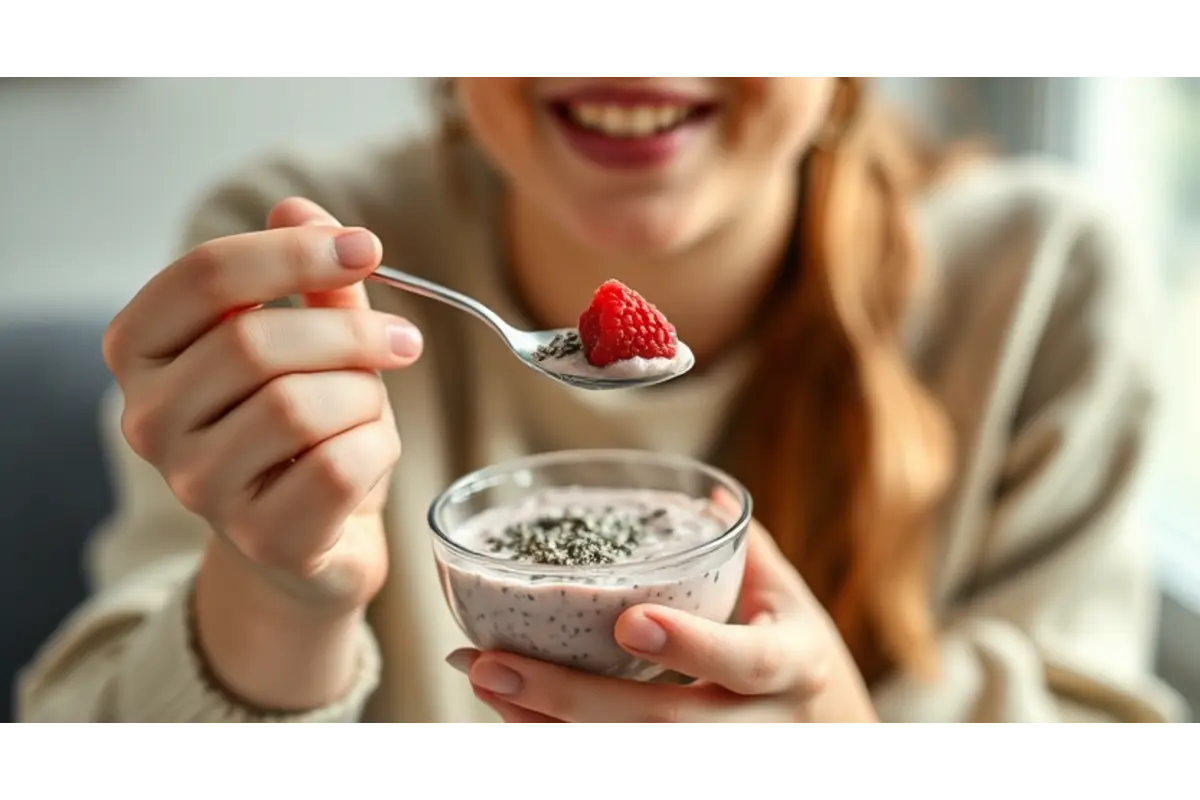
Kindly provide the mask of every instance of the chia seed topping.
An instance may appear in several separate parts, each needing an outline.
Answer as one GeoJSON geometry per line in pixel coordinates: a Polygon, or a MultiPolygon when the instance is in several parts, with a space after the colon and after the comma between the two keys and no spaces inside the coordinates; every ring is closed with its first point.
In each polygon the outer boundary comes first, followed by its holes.
{"type": "Polygon", "coordinates": [[[583,348],[581,339],[576,331],[568,331],[568,332],[556,334],[550,342],[537,348],[533,355],[534,360],[539,362],[549,359],[560,359],[581,352],[583,348]]]}
{"type": "MultiPolygon", "coordinates": [[[[516,560],[548,565],[575,566],[609,565],[631,554],[647,533],[647,528],[666,516],[665,509],[656,509],[639,517],[623,516],[606,509],[600,513],[577,510],[567,510],[508,525],[496,536],[487,537],[485,544],[493,554],[506,554],[516,560]]],[[[659,533],[670,534],[670,528],[660,528],[659,533]]]]}

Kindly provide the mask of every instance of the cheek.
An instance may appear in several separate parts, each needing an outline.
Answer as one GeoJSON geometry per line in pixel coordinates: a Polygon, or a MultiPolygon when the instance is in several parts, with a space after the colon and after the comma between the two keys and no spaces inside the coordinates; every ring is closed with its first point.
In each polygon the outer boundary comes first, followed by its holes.
{"type": "Polygon", "coordinates": [[[726,137],[727,148],[734,156],[748,161],[778,163],[794,160],[813,143],[828,112],[835,85],[835,78],[782,77],[778,78],[740,78],[739,103],[732,116],[726,137]]]}

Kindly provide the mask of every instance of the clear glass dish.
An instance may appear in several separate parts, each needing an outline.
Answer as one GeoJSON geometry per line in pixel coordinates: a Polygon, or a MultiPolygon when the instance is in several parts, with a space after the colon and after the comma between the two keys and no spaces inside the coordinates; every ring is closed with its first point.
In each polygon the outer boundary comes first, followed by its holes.
{"type": "Polygon", "coordinates": [[[605,675],[641,680],[655,679],[663,670],[628,653],[617,644],[612,633],[618,616],[631,606],[646,602],[679,608],[715,621],[728,621],[735,608],[744,571],[746,535],[752,511],[751,497],[742,485],[722,471],[687,457],[632,450],[574,450],[524,457],[481,469],[457,480],[432,503],[428,516],[440,582],[452,614],[471,642],[481,649],[499,649],[605,675]],[[719,533],[678,551],[666,551],[643,560],[604,565],[566,566],[537,564],[473,550],[456,541],[455,532],[479,514],[497,508],[515,506],[542,489],[578,487],[588,489],[630,489],[677,493],[705,502],[703,512],[719,533]]]}

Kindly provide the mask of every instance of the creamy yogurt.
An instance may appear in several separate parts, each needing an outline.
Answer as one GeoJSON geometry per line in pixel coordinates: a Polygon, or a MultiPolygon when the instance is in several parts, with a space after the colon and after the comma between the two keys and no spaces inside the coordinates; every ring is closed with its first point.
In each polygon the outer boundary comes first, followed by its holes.
{"type": "Polygon", "coordinates": [[[575,332],[562,334],[534,359],[558,373],[595,379],[622,380],[654,378],[673,374],[692,363],[694,356],[686,344],[676,339],[676,355],[672,358],[647,358],[637,357],[616,361],[600,368],[589,363],[581,347],[575,346],[579,339],[575,332]]]}
{"type": "Polygon", "coordinates": [[[668,558],[711,542],[725,534],[726,524],[711,512],[709,503],[680,493],[633,489],[555,488],[535,492],[518,505],[490,509],[465,522],[450,534],[453,541],[472,552],[489,556],[484,564],[436,547],[443,587],[454,615],[468,637],[480,648],[505,650],[601,674],[647,679],[662,671],[634,657],[617,645],[613,635],[616,620],[626,608],[645,602],[678,608],[715,621],[728,621],[735,607],[744,567],[744,535],[736,536],[710,552],[672,560],[668,558]]]}

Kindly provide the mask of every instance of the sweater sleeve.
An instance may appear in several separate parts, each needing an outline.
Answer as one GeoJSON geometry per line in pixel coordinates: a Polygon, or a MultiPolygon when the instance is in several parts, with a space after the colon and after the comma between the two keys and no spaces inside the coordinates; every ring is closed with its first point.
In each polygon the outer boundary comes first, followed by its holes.
{"type": "MultiPolygon", "coordinates": [[[[358,669],[347,695],[326,707],[293,714],[267,716],[237,705],[205,680],[205,672],[192,644],[189,614],[191,583],[208,530],[204,521],[181,507],[156,470],[133,453],[120,433],[121,395],[114,387],[103,405],[101,427],[117,492],[115,512],[89,541],[88,566],[95,593],[61,625],[17,679],[17,715],[23,721],[297,721],[325,722],[356,721],[379,680],[380,658],[376,641],[366,622],[361,625],[358,669]]],[[[306,194],[343,219],[353,218],[355,210],[327,201],[319,181],[299,180],[301,173],[280,162],[244,174],[240,179],[222,185],[193,216],[185,241],[185,249],[215,237],[261,228],[272,204],[289,195],[306,194]]]]}
{"type": "Polygon", "coordinates": [[[1150,534],[1131,512],[1151,434],[1158,379],[1154,353],[1152,306],[1111,225],[1087,212],[1077,215],[1057,247],[1045,247],[1038,257],[1061,259],[1058,265],[1029,270],[1056,276],[1051,287],[1033,287],[1026,302],[1050,304],[1013,409],[1002,425],[1000,455],[990,472],[977,551],[970,555],[971,574],[951,601],[943,621],[939,679],[929,683],[897,675],[874,693],[881,719],[895,721],[1176,721],[1187,714],[1177,696],[1154,677],[1152,662],[1159,599],[1149,556],[1150,534]]]}

